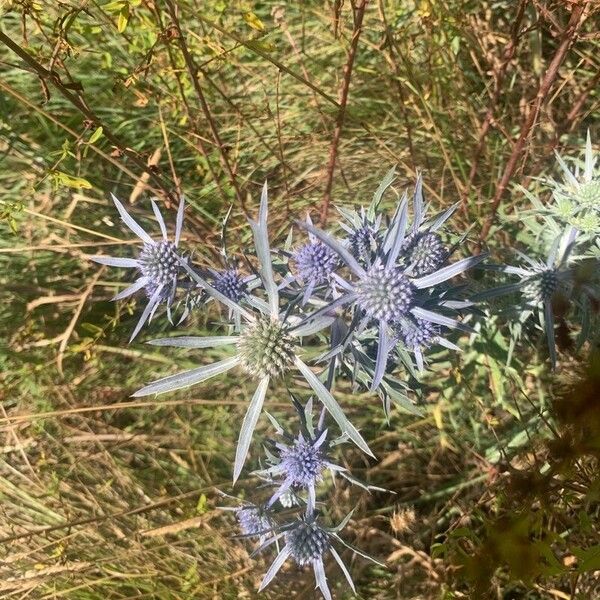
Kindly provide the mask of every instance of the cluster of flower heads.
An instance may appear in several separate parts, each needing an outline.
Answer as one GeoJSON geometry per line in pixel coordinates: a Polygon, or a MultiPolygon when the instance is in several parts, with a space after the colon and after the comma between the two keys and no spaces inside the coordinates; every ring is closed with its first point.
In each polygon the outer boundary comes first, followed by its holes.
{"type": "Polygon", "coordinates": [[[505,273],[511,279],[507,283],[476,294],[472,299],[476,301],[487,301],[504,296],[519,296],[519,301],[509,305],[507,310],[512,336],[510,357],[515,343],[534,328],[544,329],[551,365],[556,367],[557,355],[555,330],[557,319],[563,332],[577,331],[577,349],[589,340],[593,345],[598,338],[597,317],[600,305],[600,280],[597,261],[600,257],[600,171],[597,167],[588,131],[583,161],[573,160],[575,167],[570,170],[565,159],[556,153],[557,161],[564,178],[562,182],[551,179],[541,179],[542,193],[550,191],[550,202],[544,204],[537,195],[526,189],[520,188],[532,205],[519,219],[525,226],[520,234],[528,248],[527,253],[515,250],[520,265],[488,265],[487,268],[505,273]]]}
{"type": "MultiPolygon", "coordinates": [[[[538,309],[546,329],[553,363],[555,359],[552,308],[556,294],[572,281],[573,248],[578,231],[571,222],[557,236],[545,261],[520,254],[525,264],[515,267],[485,266],[517,276],[520,280],[470,297],[465,273],[485,260],[486,254],[455,258],[467,235],[457,235],[447,227],[456,205],[432,216],[423,196],[423,183],[419,176],[411,200],[405,192],[390,217],[382,209],[384,195],[394,181],[393,168],[384,178],[368,206],[353,210],[340,207],[341,231],[326,231],[315,226],[308,216],[295,224],[302,241],[294,243],[291,231],[283,248],[273,249],[269,241],[267,184],[263,187],[257,221],[249,221],[254,245],[241,262],[233,260],[225,250],[225,218],[221,269],[198,266],[179,249],[184,207],[182,199],[177,214],[174,241],[168,239],[165,223],[155,202],[151,203],[163,237],[156,241],[113,199],[122,220],[144,243],[136,258],[91,257],[103,265],[137,268],[140,278],[114,299],[121,299],[143,289],[149,300],[131,336],[132,340],[162,304],[166,306],[170,322],[172,306],[184,306],[178,326],[191,314],[216,301],[228,314],[215,336],[173,336],[149,341],[153,346],[197,350],[222,347],[225,358],[153,381],[134,393],[134,397],[161,394],[202,383],[229,370],[240,371],[256,384],[241,425],[233,466],[233,483],[239,478],[250,450],[253,435],[273,381],[302,380],[313,395],[305,407],[293,396],[290,401],[301,421],[297,435],[288,434],[268,412],[278,438],[265,441],[266,465],[255,473],[271,491],[262,504],[245,503],[235,509],[243,537],[258,537],[258,552],[274,544],[279,551],[260,588],[266,586],[289,557],[300,566],[311,565],[323,596],[331,598],[322,561],[326,553],[332,554],[352,587],[352,580],[333,543],[347,545],[338,534],[349,518],[333,529],[323,526],[317,491],[328,473],[365,487],[334,461],[332,448],[347,440],[374,458],[368,444],[332,394],[335,379],[346,376],[357,389],[377,392],[387,413],[392,403],[417,414],[420,410],[408,399],[409,381],[425,371],[440,350],[460,351],[459,333],[475,334],[474,321],[480,312],[474,303],[514,292],[522,293],[530,310],[527,319],[538,309]],[[303,347],[316,342],[327,344],[309,366],[303,357],[303,347]],[[290,521],[281,520],[280,508],[291,509],[296,516],[290,521]],[[317,423],[313,425],[313,403],[321,403],[317,423]],[[339,437],[330,442],[332,429],[339,437]]],[[[593,161],[586,156],[585,181],[594,181],[593,161]]]]}

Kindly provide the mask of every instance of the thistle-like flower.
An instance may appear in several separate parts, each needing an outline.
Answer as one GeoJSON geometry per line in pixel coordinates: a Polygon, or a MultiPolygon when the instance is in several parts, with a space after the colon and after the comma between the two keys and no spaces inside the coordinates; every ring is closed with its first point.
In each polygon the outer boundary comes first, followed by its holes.
{"type": "Polygon", "coordinates": [[[259,591],[264,590],[273,579],[287,559],[291,558],[299,567],[312,566],[317,586],[326,600],[332,600],[324,569],[324,558],[327,553],[331,554],[339,566],[352,590],[356,591],[350,574],[334,546],[334,542],[338,542],[363,557],[381,566],[382,564],[343,541],[338,534],[345,526],[351,517],[351,512],[336,528],[327,528],[321,525],[315,514],[305,516],[281,527],[280,531],[265,541],[259,550],[275,542],[283,536],[285,544],[268,570],[261,584],[259,591]]]}
{"type": "Polygon", "coordinates": [[[412,267],[412,274],[418,277],[432,273],[442,267],[448,257],[448,252],[445,247],[439,234],[429,231],[424,232],[414,232],[408,235],[402,246],[401,253],[405,258],[406,263],[412,267]]]}
{"type": "Polygon", "coordinates": [[[248,283],[254,277],[245,277],[240,274],[237,269],[232,268],[221,271],[212,271],[213,277],[213,284],[214,288],[226,297],[234,302],[238,303],[244,298],[248,291],[248,283]]]}
{"type": "Polygon", "coordinates": [[[596,168],[597,156],[594,155],[589,131],[588,130],[584,155],[584,163],[582,171],[578,164],[572,172],[562,157],[556,152],[557,160],[563,172],[564,182],[549,181],[553,188],[553,196],[556,203],[548,209],[563,222],[567,223],[587,234],[600,231],[600,172],[596,168]]]}
{"type": "Polygon", "coordinates": [[[441,313],[469,304],[448,300],[440,285],[476,265],[484,259],[486,255],[472,256],[445,266],[438,260],[444,257],[444,263],[450,253],[446,252],[436,236],[436,230],[445,222],[456,208],[451,207],[427,226],[423,227],[425,210],[422,195],[422,183],[419,177],[415,190],[414,199],[414,221],[407,239],[407,195],[403,197],[383,239],[380,251],[370,266],[365,269],[345,247],[329,234],[306,223],[305,227],[338,254],[353,275],[352,279],[345,281],[336,276],[336,280],[345,291],[341,296],[315,314],[320,315],[339,307],[352,304],[359,312],[359,318],[354,320],[356,331],[363,332],[367,326],[375,325],[378,337],[377,358],[371,385],[372,390],[378,387],[384,376],[389,354],[394,345],[395,338],[393,332],[403,321],[416,319],[440,326],[472,332],[471,328],[441,313]],[[435,253],[428,257],[422,250],[428,244],[436,248],[435,253]],[[419,240],[425,240],[424,245],[419,247],[419,240]],[[401,254],[404,246],[407,254],[401,254]]]}
{"type": "Polygon", "coordinates": [[[395,332],[400,342],[408,351],[413,353],[419,370],[424,372],[424,359],[423,352],[432,346],[438,344],[450,349],[459,350],[458,347],[441,336],[441,327],[438,325],[429,321],[421,319],[409,318],[411,319],[402,319],[395,327],[395,332]]]}
{"type": "Polygon", "coordinates": [[[140,290],[144,289],[148,298],[148,302],[130,338],[130,342],[135,338],[146,321],[150,320],[161,303],[166,302],[169,311],[175,296],[178,282],[182,269],[182,256],[178,249],[183,222],[184,202],[182,197],[177,213],[174,241],[168,239],[166,226],[161,213],[155,201],[151,200],[153,210],[162,234],[162,239],[154,241],[128,213],[120,201],[112,194],[113,201],[122,219],[129,229],[141,239],[144,245],[136,259],[104,256],[90,256],[91,260],[104,265],[120,267],[135,268],[140,272],[140,276],[135,283],[116,295],[112,300],[119,300],[130,296],[140,290]]]}
{"type": "MultiPolygon", "coordinates": [[[[339,266],[340,262],[337,254],[313,235],[309,233],[309,241],[292,252],[290,256],[294,274],[287,278],[285,285],[295,279],[303,289],[302,300],[303,306],[308,301],[318,287],[330,284],[335,271],[339,266]]],[[[307,214],[306,222],[312,225],[311,217],[307,214]]],[[[326,289],[324,295],[330,290],[326,289]]]]}
{"type": "Polygon", "coordinates": [[[350,482],[359,486],[368,491],[387,491],[383,489],[368,485],[352,477],[345,468],[334,463],[329,455],[330,448],[339,445],[346,440],[343,436],[331,442],[327,439],[327,430],[324,426],[325,410],[321,410],[317,424],[313,424],[313,402],[311,397],[304,407],[292,394],[292,401],[300,421],[300,430],[296,435],[286,432],[273,416],[269,415],[270,421],[283,441],[268,439],[265,448],[269,467],[255,473],[270,483],[276,484],[279,486],[266,505],[270,508],[276,501],[280,501],[290,492],[298,504],[300,492],[306,492],[307,496],[306,500],[307,514],[312,514],[316,506],[316,487],[323,478],[324,472],[329,471],[333,478],[337,473],[350,482]]]}
{"type": "Polygon", "coordinates": [[[135,392],[136,397],[167,392],[187,387],[207,380],[212,377],[238,367],[257,382],[257,387],[242,423],[237,447],[233,473],[234,482],[238,479],[247,456],[253,432],[258,421],[271,379],[281,378],[294,371],[299,372],[304,378],[344,433],[365,452],[373,456],[366,443],[356,428],[350,423],[337,402],[316,375],[302,360],[299,356],[302,337],[317,332],[331,324],[332,317],[320,317],[308,323],[281,310],[278,287],[274,279],[267,229],[267,190],[266,182],[262,192],[258,223],[251,221],[259,264],[259,273],[269,302],[247,294],[248,309],[225,296],[181,260],[182,265],[193,279],[210,295],[232,310],[242,320],[239,335],[208,337],[177,337],[155,340],[149,343],[159,346],[181,347],[190,349],[223,346],[232,346],[236,348],[236,354],[214,364],[197,368],[160,379],[135,392]]]}
{"type": "Polygon", "coordinates": [[[573,276],[573,267],[568,263],[577,235],[577,230],[571,227],[567,227],[561,236],[556,238],[545,261],[537,260],[520,252],[517,253],[523,262],[523,266],[499,266],[498,270],[518,277],[518,281],[487,290],[474,296],[472,301],[481,301],[488,300],[509,294],[520,293],[524,302],[521,306],[520,322],[525,322],[534,312],[538,313],[540,323],[545,331],[551,363],[554,369],[557,360],[554,331],[553,299],[557,293],[569,294],[573,276]]]}
{"type": "MultiPolygon", "coordinates": [[[[221,510],[234,513],[241,533],[235,537],[246,538],[258,538],[259,544],[262,544],[275,529],[277,525],[272,514],[267,507],[246,501],[241,501],[241,505],[232,507],[228,506],[223,506],[217,507],[221,510]]],[[[218,492],[223,496],[239,503],[238,499],[222,492],[218,492]]]]}
{"type": "Polygon", "coordinates": [[[383,215],[378,213],[380,203],[384,193],[393,183],[395,176],[395,167],[393,167],[386,174],[375,192],[372,200],[368,207],[361,206],[359,210],[349,210],[343,207],[336,207],[346,222],[339,223],[341,227],[347,234],[345,244],[353,257],[363,266],[370,266],[374,259],[381,252],[383,237],[381,231],[381,227],[383,215]]]}

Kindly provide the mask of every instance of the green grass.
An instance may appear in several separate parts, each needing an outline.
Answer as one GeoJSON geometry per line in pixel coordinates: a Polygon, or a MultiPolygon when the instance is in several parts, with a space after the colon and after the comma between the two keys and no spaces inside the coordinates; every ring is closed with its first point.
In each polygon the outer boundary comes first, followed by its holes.
{"type": "MultiPolygon", "coordinates": [[[[235,440],[251,389],[242,380],[222,378],[208,386],[137,403],[128,396],[143,383],[181,367],[212,355],[159,352],[141,343],[124,345],[140,311],[135,301],[112,304],[109,299],[127,280],[91,264],[85,257],[129,237],[116,218],[107,193],[113,191],[149,224],[149,190],[135,186],[143,171],[124,151],[130,148],[143,164],[159,150],[156,174],[171,192],[179,186],[189,204],[185,243],[205,265],[216,259],[222,215],[233,205],[228,242],[233,253],[249,241],[242,203],[253,213],[262,182],[268,177],[272,200],[272,235],[284,239],[291,221],[310,211],[316,219],[321,205],[343,71],[353,29],[349,2],[342,7],[336,35],[331,2],[177,2],[185,39],[200,70],[199,81],[223,145],[216,145],[171,28],[166,8],[157,13],[150,2],[129,2],[130,16],[123,31],[118,31],[118,4],[92,0],[84,3],[3,2],[1,30],[48,69],[51,62],[62,83],[83,97],[100,122],[89,123],[49,80],[44,83],[7,47],[0,55],[0,426],[0,596],[9,598],[131,599],[253,598],[269,558],[249,559],[249,545],[229,537],[236,532],[232,517],[215,508],[225,503],[216,490],[229,491],[235,440]],[[241,194],[236,193],[222,159],[231,164],[241,194]],[[109,131],[119,139],[119,149],[106,138],[109,131]]],[[[521,347],[512,370],[505,368],[506,332],[491,322],[465,352],[442,363],[424,380],[418,401],[425,415],[420,418],[395,410],[387,424],[378,400],[339,384],[338,399],[361,428],[381,462],[373,463],[350,451],[341,457],[357,476],[395,492],[370,494],[342,485],[329,489],[328,516],[335,523],[356,506],[347,539],[389,564],[387,571],[358,559],[349,564],[363,598],[480,598],[477,581],[459,575],[460,551],[476,558],[511,492],[498,464],[523,469],[553,460],[543,444],[554,436],[547,424],[557,383],[542,364],[543,344],[521,347]]],[[[468,241],[475,242],[526,112],[558,46],[557,32],[570,18],[562,3],[528,1],[514,59],[510,62],[489,132],[479,153],[478,138],[516,13],[514,0],[487,2],[454,0],[370,1],[355,63],[333,181],[333,204],[366,204],[389,166],[397,164],[397,193],[412,186],[417,170],[424,171],[427,196],[436,208],[462,201],[456,227],[474,227],[468,241]]],[[[511,181],[516,184],[551,170],[553,148],[579,148],[587,126],[598,140],[598,97],[594,78],[600,67],[594,15],[589,14],[562,64],[511,181]]],[[[598,488],[586,454],[569,476],[586,490],[553,497],[570,522],[563,522],[540,502],[529,507],[544,514],[541,539],[559,535],[570,548],[593,545],[598,488]]],[[[500,554],[491,584],[494,598],[593,598],[595,593],[587,571],[574,577],[566,571],[542,573],[529,580],[500,554]]],[[[313,598],[313,580],[287,568],[263,597],[313,598]]],[[[513,240],[511,232],[495,225],[488,240],[496,256],[513,240]]],[[[508,216],[527,203],[512,187],[499,207],[508,216]]],[[[267,409],[285,421],[284,389],[269,398],[267,409]]],[[[333,567],[329,578],[336,598],[351,596],[333,567]]],[[[218,316],[213,312],[191,324],[203,332],[218,316]]],[[[252,495],[257,482],[246,478],[234,492],[252,495]]],[[[581,356],[563,361],[568,374],[574,373],[581,356]]],[[[146,333],[148,338],[168,329],[155,322],[146,333]]],[[[171,221],[174,203],[165,201],[171,221]]]]}

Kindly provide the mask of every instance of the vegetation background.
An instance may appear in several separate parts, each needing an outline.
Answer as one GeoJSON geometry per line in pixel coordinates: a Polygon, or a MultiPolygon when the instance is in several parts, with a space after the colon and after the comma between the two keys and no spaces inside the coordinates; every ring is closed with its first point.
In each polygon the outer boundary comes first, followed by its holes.
{"type": "MultiPolygon", "coordinates": [[[[600,80],[599,8],[596,2],[577,0],[306,0],[294,2],[201,0],[2,0],[0,13],[0,598],[134,599],[253,598],[266,564],[249,558],[247,545],[231,538],[236,526],[215,490],[228,491],[235,437],[249,395],[245,382],[233,378],[165,397],[134,402],[128,395],[141,384],[197,360],[182,353],[177,360],[141,343],[124,344],[139,312],[135,300],[112,304],[109,299],[127,280],[88,262],[85,255],[133,241],[117,219],[108,194],[114,191],[141,220],[151,221],[148,198],[157,195],[174,218],[175,197],[184,192],[188,202],[186,242],[200,262],[213,263],[218,255],[220,220],[233,204],[229,243],[234,251],[249,240],[244,216],[255,211],[260,184],[268,177],[272,200],[272,235],[283,238],[292,219],[306,213],[335,222],[334,204],[366,204],[386,170],[397,164],[397,190],[412,187],[417,169],[424,172],[427,196],[437,209],[461,201],[454,226],[471,229],[469,244],[487,245],[500,260],[515,246],[519,226],[498,224],[528,205],[514,185],[536,186],[536,177],[554,173],[553,149],[577,155],[587,128],[600,140],[598,84],[600,80]]],[[[376,463],[348,452],[344,458],[358,477],[395,491],[393,496],[336,486],[328,510],[334,522],[357,506],[347,534],[352,542],[387,563],[387,570],[352,560],[351,569],[361,598],[496,598],[591,599],[600,597],[599,498],[600,401],[598,365],[587,366],[591,350],[564,347],[558,376],[548,372],[542,344],[531,340],[506,368],[507,337],[492,319],[461,356],[439,364],[425,381],[419,400],[424,417],[395,412],[387,424],[378,401],[340,386],[340,399],[381,459],[376,463]]],[[[262,598],[314,598],[313,581],[289,567],[262,598]]],[[[330,576],[336,598],[351,596],[333,569],[330,576]]],[[[268,409],[283,419],[285,403],[271,399],[268,409]]],[[[234,491],[242,496],[256,484],[248,478],[234,491]]],[[[155,336],[162,326],[154,323],[145,335],[155,336]]]]}

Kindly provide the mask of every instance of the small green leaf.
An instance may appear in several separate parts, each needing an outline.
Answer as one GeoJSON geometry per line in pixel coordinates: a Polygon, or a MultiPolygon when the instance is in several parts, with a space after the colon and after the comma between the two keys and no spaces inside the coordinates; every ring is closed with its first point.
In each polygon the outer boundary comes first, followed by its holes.
{"type": "Polygon", "coordinates": [[[267,53],[270,53],[276,50],[275,44],[262,40],[248,40],[245,44],[252,49],[253,49],[267,53]]]}
{"type": "Polygon", "coordinates": [[[54,171],[51,175],[56,186],[64,186],[73,188],[78,189],[91,189],[92,185],[90,182],[83,178],[71,176],[66,173],[59,171],[54,171]]]}
{"type": "Polygon", "coordinates": [[[123,7],[119,13],[117,23],[117,28],[120,33],[124,32],[127,26],[129,18],[129,4],[123,6],[123,7]]]}
{"type": "Polygon", "coordinates": [[[126,0],[116,0],[108,3],[102,7],[105,11],[110,12],[116,12],[121,11],[126,4],[126,0]]]}
{"type": "Polygon", "coordinates": [[[93,133],[90,137],[88,144],[93,144],[101,138],[103,134],[103,130],[102,126],[99,126],[93,133]]]}
{"type": "Polygon", "coordinates": [[[252,12],[246,12],[243,16],[244,21],[252,28],[258,31],[264,31],[265,27],[261,20],[252,12]]]}
{"type": "Polygon", "coordinates": [[[196,513],[199,515],[205,514],[207,511],[207,499],[205,494],[201,494],[198,500],[196,507],[196,513]]]}

